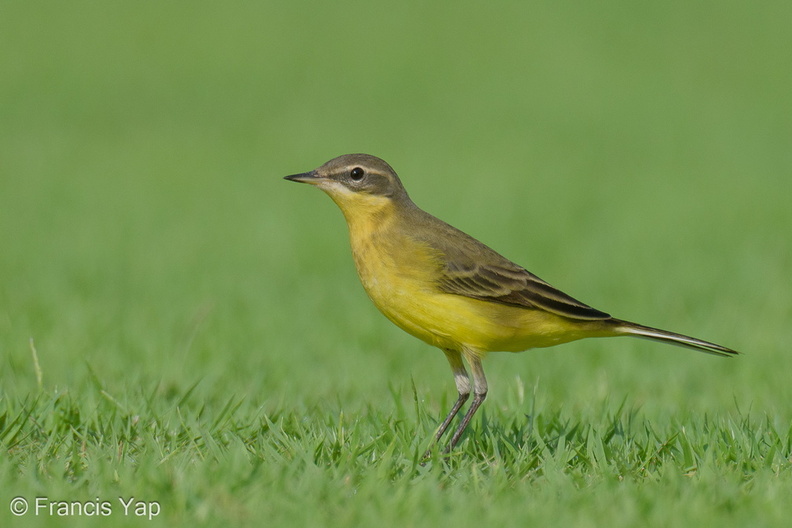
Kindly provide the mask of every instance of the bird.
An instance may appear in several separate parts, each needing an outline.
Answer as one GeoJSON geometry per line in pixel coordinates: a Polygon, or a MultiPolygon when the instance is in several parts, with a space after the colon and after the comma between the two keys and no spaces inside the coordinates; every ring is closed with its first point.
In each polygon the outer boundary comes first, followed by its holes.
{"type": "Polygon", "coordinates": [[[424,211],[411,200],[396,172],[386,161],[374,156],[360,153],[339,156],[308,172],[285,176],[286,180],[313,185],[323,191],[338,205],[347,222],[353,259],[361,282],[369,298],[388,319],[406,332],[443,351],[452,371],[458,398],[434,434],[433,443],[439,442],[472,393],[474,398],[443,452],[449,453],[458,443],[469,423],[486,398],[489,386],[481,363],[487,353],[497,351],[514,352],[547,347],[591,337],[633,336],[673,344],[724,357],[738,355],[737,351],[712,342],[619,319],[579,301],[556,288],[469,235],[424,211]]]}

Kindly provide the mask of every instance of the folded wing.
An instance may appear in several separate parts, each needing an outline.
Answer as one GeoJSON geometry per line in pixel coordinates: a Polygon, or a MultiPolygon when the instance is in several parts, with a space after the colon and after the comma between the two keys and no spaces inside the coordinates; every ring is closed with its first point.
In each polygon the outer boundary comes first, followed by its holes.
{"type": "Polygon", "coordinates": [[[589,306],[560,291],[526,270],[508,261],[496,264],[463,264],[453,261],[447,261],[438,285],[442,292],[466,296],[481,300],[534,309],[540,309],[573,319],[594,320],[609,319],[610,315],[589,306]]]}

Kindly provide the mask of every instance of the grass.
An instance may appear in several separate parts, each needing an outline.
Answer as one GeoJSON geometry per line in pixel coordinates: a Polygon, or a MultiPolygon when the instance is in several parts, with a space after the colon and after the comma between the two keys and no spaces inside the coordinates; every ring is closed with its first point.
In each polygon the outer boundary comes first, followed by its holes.
{"type": "Polygon", "coordinates": [[[471,3],[449,10],[416,4],[305,6],[284,3],[160,5],[0,3],[0,369],[0,521],[4,526],[104,524],[107,517],[12,516],[8,507],[13,498],[113,502],[112,525],[138,526],[145,520],[124,516],[118,496],[162,505],[154,525],[435,525],[784,526],[792,479],[792,360],[787,352],[792,314],[790,211],[792,188],[790,71],[786,3],[723,7],[705,2],[671,2],[650,6],[615,1],[596,8],[565,3],[503,4],[496,11],[471,3]],[[279,179],[353,150],[381,155],[396,167],[417,204],[482,240],[583,301],[622,317],[712,340],[746,353],[730,361],[637,340],[591,340],[518,355],[492,354],[485,363],[491,394],[449,460],[418,464],[435,428],[456,395],[443,355],[394,328],[369,304],[354,274],[342,218],[327,196],[279,179]]]}
{"type": "Polygon", "coordinates": [[[531,412],[528,416],[489,410],[472,434],[477,441],[465,443],[447,460],[420,465],[425,440],[436,423],[414,392],[412,406],[405,405],[405,395],[393,390],[391,409],[369,408],[352,416],[328,404],[299,410],[279,406],[267,411],[238,396],[212,403],[191,392],[161,398],[158,387],[134,390],[120,401],[98,386],[79,397],[66,393],[36,397],[2,413],[3,441],[11,457],[3,462],[3,474],[13,479],[17,493],[28,497],[58,494],[71,500],[119,497],[158,501],[169,524],[196,520],[211,524],[267,519],[277,524],[306,523],[353,525],[373,523],[378,518],[397,519],[406,526],[421,525],[444,516],[450,523],[542,521],[551,516],[563,522],[584,525],[606,516],[619,527],[651,522],[668,523],[670,516],[694,524],[758,522],[750,519],[761,509],[761,525],[781,524],[786,517],[781,496],[788,491],[791,438],[788,424],[782,429],[770,419],[735,413],[732,417],[684,414],[650,422],[639,409],[601,405],[586,415],[535,406],[535,399],[524,403],[531,412]],[[607,513],[612,506],[621,513],[617,516],[607,513]]]}

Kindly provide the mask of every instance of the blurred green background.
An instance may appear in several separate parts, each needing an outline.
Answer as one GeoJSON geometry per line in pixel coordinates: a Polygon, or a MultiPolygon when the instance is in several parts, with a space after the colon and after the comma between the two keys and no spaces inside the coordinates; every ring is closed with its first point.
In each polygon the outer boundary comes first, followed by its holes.
{"type": "Polygon", "coordinates": [[[566,380],[603,384],[600,395],[666,382],[665,397],[683,387],[691,404],[711,389],[742,401],[792,400],[787,380],[792,256],[790,197],[792,193],[792,57],[784,6],[680,2],[657,5],[514,2],[485,7],[475,3],[428,7],[422,4],[180,3],[168,4],[3,2],[0,31],[0,169],[0,339],[4,390],[25,392],[32,384],[28,338],[36,340],[47,385],[69,385],[81,378],[85,360],[110,384],[140,378],[209,379],[267,390],[260,398],[293,390],[307,398],[318,387],[333,395],[414,376],[423,384],[450,385],[443,357],[393,328],[369,305],[353,273],[342,217],[321,193],[286,183],[279,176],[308,170],[343,152],[369,152],[391,161],[418,204],[482,240],[583,301],[625,317],[721,341],[749,354],[736,362],[723,362],[645,343],[597,342],[488,362],[530,380],[560,368],[566,380]],[[762,368],[764,384],[746,383],[746,371],[762,368]],[[358,381],[354,371],[362,366],[372,375],[358,381]],[[714,369],[716,380],[699,381],[714,369]]]}
{"type": "MultiPolygon", "coordinates": [[[[730,363],[641,342],[593,342],[490,361],[489,369],[548,379],[547,394],[568,394],[557,383],[590,384],[600,389],[578,401],[615,392],[641,393],[646,386],[662,385],[661,400],[681,392],[689,405],[715,394],[768,406],[792,399],[788,376],[792,278],[792,98],[787,4],[666,3],[659,5],[516,2],[487,7],[474,3],[427,7],[422,4],[208,3],[96,3],[3,2],[0,14],[0,248],[0,339],[3,389],[16,394],[34,387],[28,341],[36,340],[47,386],[68,386],[83,378],[85,361],[111,386],[135,377],[240,384],[263,399],[292,392],[304,398],[362,392],[376,400],[379,385],[409,379],[451,390],[443,356],[391,327],[368,303],[352,269],[342,217],[321,193],[281,181],[281,175],[308,170],[339,154],[360,151],[381,156],[395,165],[417,204],[470,233],[578,298],[617,315],[719,341],[749,353],[730,363]]],[[[504,376],[493,373],[496,399],[504,376]]]]}
{"type": "Polygon", "coordinates": [[[283,181],[281,176],[311,169],[339,154],[365,151],[390,161],[418,205],[474,236],[579,299],[621,317],[719,342],[746,353],[731,362],[639,340],[592,340],[514,356],[495,353],[485,364],[492,389],[486,406],[523,414],[510,395],[523,387],[550,408],[585,409],[626,398],[650,416],[749,409],[784,424],[792,418],[789,344],[792,340],[792,55],[790,2],[464,2],[430,4],[418,2],[49,2],[4,0],[0,10],[0,397],[19,401],[37,389],[29,342],[35,340],[46,389],[82,394],[98,379],[111,395],[133,394],[137,387],[157,387],[160,395],[183,392],[198,381],[197,398],[226,401],[231,392],[263,407],[299,408],[330,401],[352,414],[392,405],[391,386],[409,393],[410,378],[438,415],[455,390],[443,355],[393,327],[370,304],[355,277],[342,216],[322,192],[283,181]]]}

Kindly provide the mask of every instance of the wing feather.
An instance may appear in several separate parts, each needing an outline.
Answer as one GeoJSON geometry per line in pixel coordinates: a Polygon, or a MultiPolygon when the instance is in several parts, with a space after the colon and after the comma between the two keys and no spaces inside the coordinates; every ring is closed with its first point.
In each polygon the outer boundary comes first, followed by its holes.
{"type": "Polygon", "coordinates": [[[593,308],[569,296],[465,233],[413,206],[407,214],[412,215],[409,231],[405,230],[405,236],[426,244],[437,260],[439,273],[435,286],[443,292],[501,304],[551,312],[567,318],[582,320],[602,320],[612,318],[609,314],[593,308]]]}
{"type": "Polygon", "coordinates": [[[458,262],[447,263],[438,282],[441,291],[487,301],[533,309],[541,309],[574,319],[596,320],[609,319],[610,315],[589,306],[560,291],[526,270],[508,261],[509,267],[498,264],[471,264],[464,266],[458,262]]]}
{"type": "Polygon", "coordinates": [[[546,311],[574,319],[598,320],[611,318],[608,314],[583,303],[552,286],[527,270],[503,258],[506,263],[488,264],[477,264],[470,262],[463,264],[458,261],[447,261],[438,282],[441,291],[481,300],[546,311]]]}

